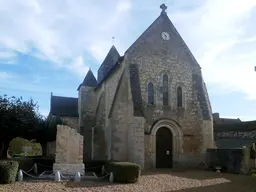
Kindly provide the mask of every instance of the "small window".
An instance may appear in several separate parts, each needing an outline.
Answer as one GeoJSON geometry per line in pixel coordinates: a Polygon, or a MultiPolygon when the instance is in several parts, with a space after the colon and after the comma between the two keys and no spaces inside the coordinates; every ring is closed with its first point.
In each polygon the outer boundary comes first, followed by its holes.
{"type": "Polygon", "coordinates": [[[182,107],[183,105],[183,104],[182,97],[183,99],[182,92],[182,88],[179,86],[177,89],[177,107],[182,107]]]}
{"type": "Polygon", "coordinates": [[[153,83],[149,82],[151,83],[148,83],[148,104],[152,104],[153,106],[154,102],[154,88],[153,83]]]}
{"type": "Polygon", "coordinates": [[[169,96],[168,91],[168,77],[165,73],[163,76],[163,104],[164,106],[168,106],[168,94],[169,96]]]}

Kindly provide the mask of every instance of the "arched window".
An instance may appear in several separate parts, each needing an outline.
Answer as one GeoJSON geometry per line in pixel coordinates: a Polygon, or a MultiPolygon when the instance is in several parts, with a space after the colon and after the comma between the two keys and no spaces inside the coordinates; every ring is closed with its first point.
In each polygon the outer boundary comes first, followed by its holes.
{"type": "Polygon", "coordinates": [[[152,104],[153,106],[154,102],[154,88],[153,83],[149,82],[148,85],[148,104],[152,104]]]}
{"type": "Polygon", "coordinates": [[[163,104],[164,106],[168,106],[168,94],[169,96],[168,91],[168,77],[165,73],[163,76],[163,104]]]}
{"type": "Polygon", "coordinates": [[[179,85],[179,87],[177,87],[177,107],[182,107],[183,106],[182,95],[182,89],[179,85]]]}

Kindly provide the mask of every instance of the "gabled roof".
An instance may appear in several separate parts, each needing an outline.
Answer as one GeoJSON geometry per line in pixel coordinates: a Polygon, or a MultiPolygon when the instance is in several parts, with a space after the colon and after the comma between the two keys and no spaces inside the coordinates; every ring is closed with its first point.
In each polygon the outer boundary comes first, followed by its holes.
{"type": "Polygon", "coordinates": [[[242,121],[240,122],[236,122],[225,124],[214,124],[214,132],[222,132],[235,131],[239,131],[246,132],[256,130],[256,121],[242,121]]]}
{"type": "Polygon", "coordinates": [[[117,50],[115,46],[113,45],[109,51],[106,57],[103,62],[98,71],[98,80],[99,82],[102,81],[109,72],[111,69],[116,63],[119,60],[120,56],[120,55],[117,50]]]}
{"type": "Polygon", "coordinates": [[[56,116],[63,116],[74,117],[78,117],[78,98],[65,97],[59,96],[52,96],[51,94],[50,107],[50,114],[56,116]]]}
{"type": "Polygon", "coordinates": [[[214,123],[217,124],[229,124],[242,122],[239,118],[235,119],[229,118],[220,118],[218,119],[214,119],[214,123]]]}
{"type": "Polygon", "coordinates": [[[86,75],[83,81],[79,86],[77,90],[79,90],[81,86],[96,87],[98,83],[96,79],[91,70],[90,68],[86,75]]]}
{"type": "Polygon", "coordinates": [[[145,42],[150,35],[154,34],[155,29],[158,28],[163,28],[163,26],[164,26],[170,29],[167,32],[173,33],[170,35],[174,34],[177,36],[176,40],[178,39],[179,42],[182,46],[184,50],[184,58],[185,56],[187,60],[191,61],[191,64],[195,64],[199,66],[198,62],[197,61],[190,50],[185,42],[170,19],[165,11],[162,11],[161,13],[153,23],[146,29],[132,45],[126,50],[125,55],[134,52],[136,49],[138,47],[145,42]]]}

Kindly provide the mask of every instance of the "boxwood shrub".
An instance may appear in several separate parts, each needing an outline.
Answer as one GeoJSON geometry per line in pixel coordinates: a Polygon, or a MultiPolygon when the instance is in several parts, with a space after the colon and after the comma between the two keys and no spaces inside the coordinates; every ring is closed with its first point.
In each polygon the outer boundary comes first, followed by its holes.
{"type": "Polygon", "coordinates": [[[17,161],[9,160],[0,160],[0,183],[3,184],[7,184],[12,183],[16,181],[16,177],[18,172],[19,163],[17,161]]]}
{"type": "Polygon", "coordinates": [[[114,181],[117,182],[128,183],[132,183],[137,182],[141,173],[141,170],[140,165],[134,163],[128,162],[110,162],[105,165],[105,167],[106,171],[110,173],[113,172],[114,176],[114,181]]]}

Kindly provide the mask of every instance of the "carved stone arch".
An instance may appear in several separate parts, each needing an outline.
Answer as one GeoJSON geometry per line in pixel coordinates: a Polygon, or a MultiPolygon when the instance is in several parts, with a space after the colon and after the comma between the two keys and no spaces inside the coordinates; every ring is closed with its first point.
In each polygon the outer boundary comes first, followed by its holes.
{"type": "Polygon", "coordinates": [[[181,127],[176,121],[169,119],[160,119],[162,120],[157,120],[156,123],[154,123],[151,129],[150,134],[152,137],[153,156],[153,162],[154,168],[156,165],[156,139],[157,131],[162,128],[166,128],[171,132],[172,136],[172,151],[173,161],[177,161],[179,160],[179,156],[183,153],[183,132],[181,127]]]}
{"type": "Polygon", "coordinates": [[[157,81],[160,83],[160,86],[163,86],[162,79],[163,81],[163,76],[166,74],[168,77],[168,81],[170,85],[173,79],[172,73],[168,70],[163,70],[159,73],[157,81]]]}
{"type": "Polygon", "coordinates": [[[182,107],[185,108],[186,108],[186,100],[187,90],[185,84],[181,82],[177,82],[179,83],[176,83],[175,88],[175,92],[174,90],[175,96],[175,106],[177,107],[178,98],[177,97],[177,91],[178,87],[181,87],[182,91],[182,107]]]}
{"type": "Polygon", "coordinates": [[[153,83],[154,87],[155,86],[157,85],[157,81],[153,78],[148,78],[146,81],[145,86],[145,90],[148,91],[148,83],[151,83],[149,82],[153,83]]]}
{"type": "Polygon", "coordinates": [[[173,124],[181,129],[181,127],[179,123],[175,120],[170,118],[164,117],[160,118],[158,118],[158,119],[154,121],[147,133],[150,134],[152,134],[152,131],[155,125],[161,121],[168,121],[173,123],[173,124]]]}

